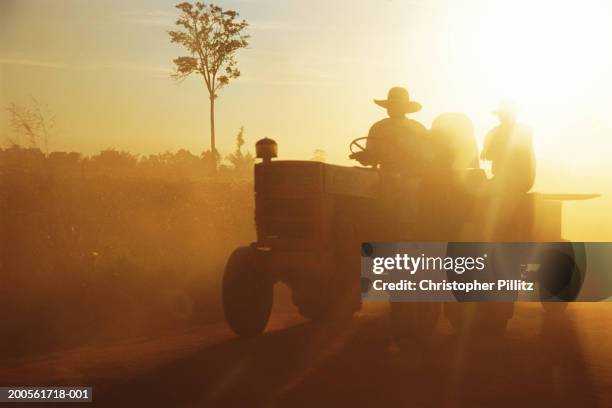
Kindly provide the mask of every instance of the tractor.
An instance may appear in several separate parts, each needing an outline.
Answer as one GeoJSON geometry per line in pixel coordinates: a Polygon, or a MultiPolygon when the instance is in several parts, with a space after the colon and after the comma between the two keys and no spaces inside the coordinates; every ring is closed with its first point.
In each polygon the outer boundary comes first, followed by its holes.
{"type": "MultiPolygon", "coordinates": [[[[274,284],[281,281],[291,289],[293,302],[303,317],[317,321],[332,319],[347,320],[361,308],[361,243],[366,242],[400,241],[491,242],[548,242],[559,260],[570,259],[569,269],[581,274],[584,269],[576,255],[581,249],[561,238],[561,205],[563,200],[583,200],[595,195],[570,195],[527,193],[512,197],[486,194],[487,176],[481,168],[464,168],[459,177],[449,168],[434,169],[416,179],[401,179],[376,167],[348,167],[313,161],[276,161],[278,150],[275,140],[265,138],[256,143],[256,157],[262,160],[254,165],[255,220],[257,240],[249,245],[235,249],[227,261],[222,284],[222,298],[225,317],[232,330],[241,337],[255,337],[264,331],[271,314],[274,284]],[[489,216],[491,208],[495,209],[495,217],[489,216]]],[[[490,330],[503,330],[514,311],[514,302],[478,303],[420,303],[391,303],[390,318],[394,336],[427,339],[434,330],[442,310],[457,331],[469,327],[481,327],[490,330]]],[[[544,308],[552,312],[560,312],[575,293],[559,302],[542,302],[544,308]]],[[[349,145],[353,156],[363,151],[364,138],[358,138],[349,145]]]]}

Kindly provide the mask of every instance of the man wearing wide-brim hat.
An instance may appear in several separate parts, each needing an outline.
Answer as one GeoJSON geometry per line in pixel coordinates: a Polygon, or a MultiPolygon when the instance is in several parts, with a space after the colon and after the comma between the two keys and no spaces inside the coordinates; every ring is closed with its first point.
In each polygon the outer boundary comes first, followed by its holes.
{"type": "Polygon", "coordinates": [[[423,156],[422,152],[427,130],[422,124],[415,120],[407,118],[407,115],[421,110],[421,104],[410,99],[407,89],[400,87],[394,87],[389,90],[387,99],[377,99],[373,102],[387,110],[388,117],[377,122],[370,128],[365,151],[360,155],[354,157],[365,165],[380,166],[381,170],[386,170],[401,173],[417,173],[420,169],[423,156]]]}
{"type": "Polygon", "coordinates": [[[494,128],[486,135],[483,150],[481,154],[481,159],[492,162],[493,185],[498,193],[506,192],[521,193],[528,192],[534,183],[536,168],[536,163],[532,140],[532,130],[528,127],[517,122],[518,110],[517,106],[509,101],[503,101],[497,110],[492,113],[499,119],[499,125],[494,128]]]}

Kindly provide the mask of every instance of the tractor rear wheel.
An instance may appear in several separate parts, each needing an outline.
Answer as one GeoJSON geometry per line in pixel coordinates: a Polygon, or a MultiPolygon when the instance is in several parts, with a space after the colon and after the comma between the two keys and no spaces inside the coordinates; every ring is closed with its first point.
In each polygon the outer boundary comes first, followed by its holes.
{"type": "Polygon", "coordinates": [[[255,337],[263,332],[270,317],[273,299],[273,281],[258,270],[255,261],[255,250],[250,247],[238,247],[230,256],[227,262],[223,278],[222,289],[222,300],[225,317],[231,329],[238,335],[242,337],[255,337]]]}
{"type": "Polygon", "coordinates": [[[564,313],[568,305],[568,302],[575,300],[581,290],[584,279],[584,273],[586,266],[584,244],[565,242],[558,242],[550,245],[542,251],[539,257],[540,268],[538,272],[539,294],[543,309],[548,313],[552,315],[559,315],[564,313]]]}

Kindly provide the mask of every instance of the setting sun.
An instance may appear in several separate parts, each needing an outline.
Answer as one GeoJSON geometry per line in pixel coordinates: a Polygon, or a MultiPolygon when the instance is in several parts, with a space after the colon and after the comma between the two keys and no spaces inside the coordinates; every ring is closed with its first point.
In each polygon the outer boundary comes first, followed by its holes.
{"type": "MultiPolygon", "coordinates": [[[[473,82],[480,84],[473,92],[473,98],[491,101],[502,99],[516,100],[522,111],[522,118],[537,130],[536,142],[542,154],[546,154],[547,149],[559,147],[561,136],[567,128],[571,128],[585,116],[589,117],[603,111],[608,104],[612,83],[609,73],[612,69],[612,55],[606,51],[612,32],[608,19],[612,12],[610,2],[591,0],[578,3],[574,2],[542,1],[482,2],[471,6],[463,30],[458,32],[455,43],[461,66],[454,67],[473,82]]],[[[590,133],[590,124],[583,128],[583,133],[590,133]]]]}

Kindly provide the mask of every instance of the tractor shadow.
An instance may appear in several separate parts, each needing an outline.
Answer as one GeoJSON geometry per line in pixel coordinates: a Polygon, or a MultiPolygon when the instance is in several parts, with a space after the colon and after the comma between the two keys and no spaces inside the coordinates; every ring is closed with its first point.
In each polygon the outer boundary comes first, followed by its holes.
{"type": "Polygon", "coordinates": [[[596,390],[591,380],[578,338],[571,321],[564,318],[542,318],[539,332],[529,336],[463,336],[439,334],[426,345],[405,347],[400,351],[390,339],[387,317],[381,316],[343,327],[307,323],[266,334],[254,340],[233,339],[201,350],[131,381],[97,393],[96,404],[107,406],[346,406],[412,405],[417,406],[515,406],[527,404],[598,406],[596,390]]]}

